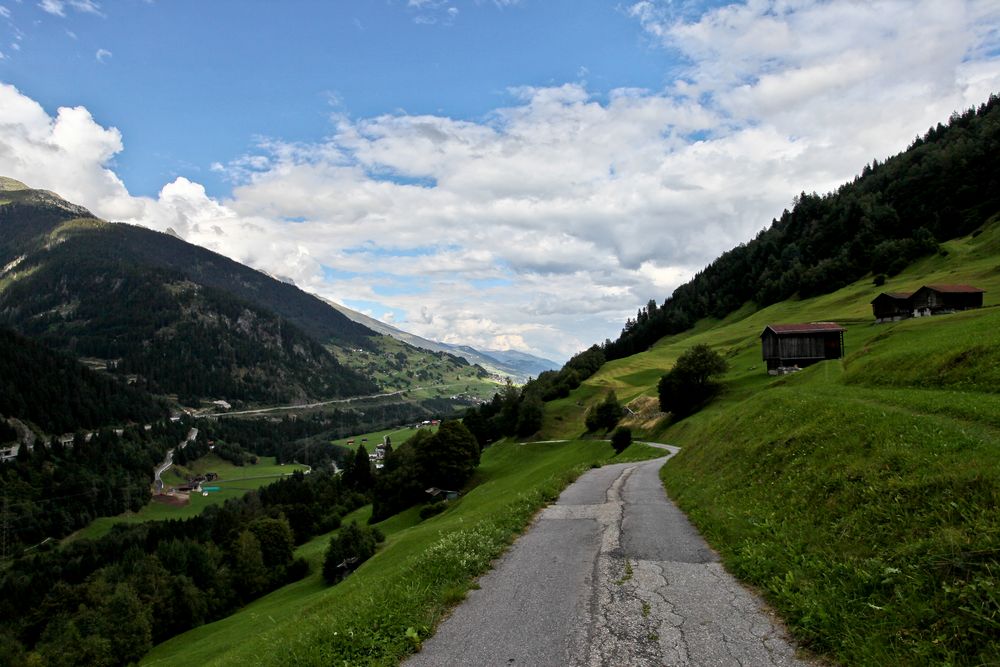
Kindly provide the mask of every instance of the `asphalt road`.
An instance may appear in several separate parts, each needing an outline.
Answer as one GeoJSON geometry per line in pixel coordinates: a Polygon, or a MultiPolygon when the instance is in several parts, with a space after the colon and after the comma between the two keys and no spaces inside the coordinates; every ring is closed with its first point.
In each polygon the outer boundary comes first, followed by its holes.
{"type": "Polygon", "coordinates": [[[406,663],[409,667],[437,666],[688,665],[777,665],[807,665],[795,657],[795,650],[759,600],[723,569],[714,553],[665,494],[657,473],[669,456],[648,462],[610,465],[587,472],[563,492],[557,502],[546,509],[469,596],[406,663]]]}

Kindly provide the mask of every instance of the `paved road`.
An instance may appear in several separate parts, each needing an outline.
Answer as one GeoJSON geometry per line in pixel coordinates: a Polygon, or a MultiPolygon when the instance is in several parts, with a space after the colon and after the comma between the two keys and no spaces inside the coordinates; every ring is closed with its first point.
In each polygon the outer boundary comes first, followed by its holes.
{"type": "MultiPolygon", "coordinates": [[[[175,448],[168,450],[162,463],[154,469],[154,493],[161,493],[164,486],[161,477],[173,464],[173,456],[175,448]]],[[[179,448],[183,449],[189,442],[194,442],[197,437],[199,430],[196,428],[191,428],[188,433],[187,437],[179,444],[179,448]]]]}
{"type": "Polygon", "coordinates": [[[731,577],[683,514],[666,498],[657,471],[670,456],[648,462],[610,465],[589,471],[564,491],[557,502],[546,509],[470,595],[406,664],[412,667],[463,665],[501,666],[622,665],[740,665],[806,665],[756,598],[731,577]]]}

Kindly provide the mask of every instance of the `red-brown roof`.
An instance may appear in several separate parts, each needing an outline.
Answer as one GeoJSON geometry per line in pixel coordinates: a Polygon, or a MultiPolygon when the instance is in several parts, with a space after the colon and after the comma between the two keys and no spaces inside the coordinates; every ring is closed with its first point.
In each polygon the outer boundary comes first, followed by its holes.
{"type": "Polygon", "coordinates": [[[765,330],[770,329],[775,333],[781,335],[786,334],[805,333],[828,332],[842,332],[847,330],[833,322],[818,322],[816,323],[786,324],[780,324],[768,325],[765,330]]]}
{"type": "Polygon", "coordinates": [[[969,285],[959,284],[945,284],[943,285],[927,285],[924,287],[938,292],[949,293],[984,293],[984,290],[969,285]]]}

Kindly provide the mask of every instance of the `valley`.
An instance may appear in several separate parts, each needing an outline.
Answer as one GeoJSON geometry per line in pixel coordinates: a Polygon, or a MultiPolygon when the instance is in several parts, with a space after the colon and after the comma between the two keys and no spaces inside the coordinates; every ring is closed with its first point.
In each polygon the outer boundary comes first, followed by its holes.
{"type": "MultiPolygon", "coordinates": [[[[438,147],[458,137],[476,160],[531,184],[484,184],[461,169],[427,179],[415,164],[385,165],[358,146],[391,135],[392,115],[351,126],[350,114],[337,115],[337,140],[320,150],[282,144],[271,158],[212,164],[212,173],[232,170],[231,199],[215,199],[181,176],[157,194],[103,210],[151,211],[206,247],[142,225],[107,220],[52,191],[0,176],[0,664],[16,667],[205,664],[379,665],[444,663],[990,665],[1000,654],[1000,100],[994,93],[918,134],[899,154],[877,158],[824,194],[802,190],[763,227],[756,218],[722,230],[715,218],[754,217],[793,181],[798,135],[747,183],[728,175],[742,199],[726,200],[693,175],[694,163],[645,174],[655,191],[603,199],[590,189],[636,167],[605,154],[591,174],[565,167],[572,186],[546,205],[557,234],[542,236],[530,215],[562,159],[547,159],[544,177],[503,161],[525,147],[559,142],[546,130],[492,151],[482,149],[498,136],[513,137],[524,118],[510,110],[438,128],[429,115],[413,126],[412,159],[436,164],[438,147]],[[581,342],[609,312],[625,320],[615,339],[581,342]],[[386,323],[298,287],[295,281],[382,315],[386,323]],[[476,221],[457,193],[487,198],[489,215],[476,221]],[[406,316],[418,330],[473,345],[438,342],[395,327],[406,316]],[[736,244],[698,270],[720,237],[736,244]],[[335,172],[340,190],[302,185],[335,172]],[[640,289],[664,292],[628,314],[640,289]],[[349,206],[352,178],[373,186],[349,206]],[[255,267],[211,250],[228,244],[255,267]],[[638,211],[646,198],[661,202],[654,215],[638,211]],[[267,189],[293,172],[309,178],[267,189]],[[434,231],[421,225],[437,215],[448,223],[434,231]],[[295,199],[283,209],[262,194],[295,199]]],[[[579,106],[581,132],[590,114],[644,104],[652,94],[630,89],[592,100],[571,85],[547,102],[525,88],[524,115],[579,106]]],[[[712,135],[659,125],[655,133],[711,163],[712,135]]],[[[649,24],[653,5],[638,3],[624,12],[649,24]]],[[[88,11],[89,3],[40,3],[41,9],[88,11]]],[[[63,108],[57,113],[85,125],[85,108],[63,108]]],[[[100,181],[113,190],[121,184],[109,169],[100,181]]]]}

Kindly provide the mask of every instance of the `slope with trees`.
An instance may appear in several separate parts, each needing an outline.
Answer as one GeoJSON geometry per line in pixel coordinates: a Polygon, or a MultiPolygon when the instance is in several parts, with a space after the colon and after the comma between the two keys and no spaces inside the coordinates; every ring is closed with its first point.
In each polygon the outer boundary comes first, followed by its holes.
{"type": "Polygon", "coordinates": [[[752,240],[722,254],[687,283],[680,286],[660,305],[653,299],[626,323],[619,339],[603,344],[607,359],[619,359],[647,349],[663,336],[683,332],[703,317],[721,319],[749,302],[759,308],[797,296],[804,298],[834,291],[868,274],[892,277],[918,258],[937,252],[940,242],[969,234],[1000,208],[1000,98],[994,95],[983,105],[952,116],[947,125],[938,124],[913,142],[909,149],[881,163],[874,161],[853,181],[826,195],[800,193],[791,211],[786,210],[752,240]]]}

